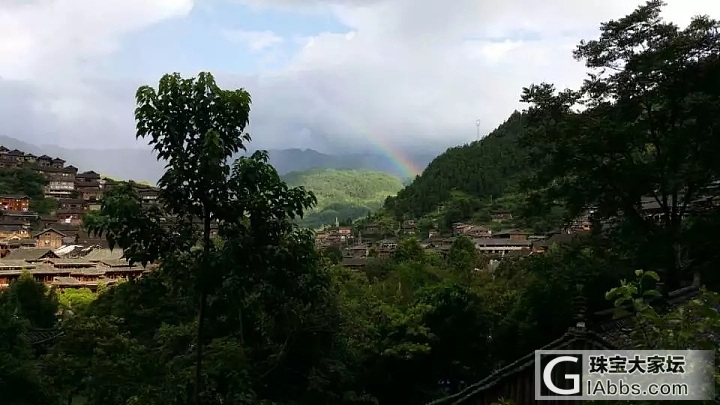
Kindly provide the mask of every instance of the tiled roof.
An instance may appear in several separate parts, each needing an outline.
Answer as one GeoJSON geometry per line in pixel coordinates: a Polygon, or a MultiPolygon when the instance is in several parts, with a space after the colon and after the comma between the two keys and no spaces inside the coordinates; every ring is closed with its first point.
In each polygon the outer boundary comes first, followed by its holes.
{"type": "MultiPolygon", "coordinates": [[[[602,337],[616,346],[622,348],[628,348],[632,347],[631,336],[634,326],[634,320],[630,315],[622,318],[609,320],[601,323],[595,328],[602,337]]],[[[700,289],[696,286],[688,286],[668,293],[665,303],[671,307],[675,307],[680,306],[697,297],[700,293],[700,289]]],[[[610,310],[600,311],[594,314],[599,317],[608,316],[613,315],[614,309],[608,309],[610,310]]]]}
{"type": "Polygon", "coordinates": [[[20,248],[18,249],[11,250],[9,254],[4,258],[0,260],[39,260],[44,257],[50,257],[57,256],[50,249],[44,248],[20,248]]]}
{"type": "Polygon", "coordinates": [[[533,242],[525,240],[501,239],[477,239],[474,241],[477,246],[530,246],[533,242]]]}
{"type": "Polygon", "coordinates": [[[102,248],[98,249],[95,249],[91,251],[83,257],[83,260],[91,261],[95,261],[118,260],[122,258],[123,254],[123,250],[118,248],[113,250],[102,248]]]}
{"type": "Polygon", "coordinates": [[[351,258],[345,257],[347,258],[343,258],[342,263],[343,266],[355,267],[356,266],[364,266],[367,264],[367,260],[363,258],[351,258]]]}
{"type": "MultiPolygon", "coordinates": [[[[472,400],[483,392],[492,388],[498,384],[503,380],[514,375],[519,372],[534,366],[535,362],[535,351],[497,370],[487,377],[479,382],[472,385],[456,394],[432,402],[427,405],[456,405],[473,403],[472,400]]],[[[571,348],[577,341],[584,341],[589,343],[600,350],[605,349],[613,349],[613,346],[599,335],[583,328],[570,328],[567,333],[558,339],[539,349],[540,350],[562,350],[571,348]]]]}
{"type": "Polygon", "coordinates": [[[38,344],[44,343],[50,341],[63,335],[63,333],[61,330],[52,328],[54,329],[34,329],[28,330],[22,333],[22,337],[29,343],[33,345],[38,344]]]}
{"type": "Polygon", "coordinates": [[[7,257],[0,259],[0,270],[4,269],[15,268],[32,269],[37,266],[21,259],[7,259],[7,257]]]}
{"type": "Polygon", "coordinates": [[[49,228],[47,228],[35,234],[34,237],[36,238],[45,233],[46,233],[50,232],[55,233],[63,237],[67,236],[66,234],[55,229],[51,227],[49,228]]]}

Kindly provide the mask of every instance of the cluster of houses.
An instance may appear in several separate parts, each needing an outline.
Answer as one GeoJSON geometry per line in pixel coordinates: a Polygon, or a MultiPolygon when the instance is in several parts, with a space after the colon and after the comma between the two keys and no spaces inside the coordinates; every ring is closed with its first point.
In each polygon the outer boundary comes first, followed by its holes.
{"type": "Polygon", "coordinates": [[[130,264],[122,256],[122,250],[117,249],[113,250],[99,246],[86,246],[70,245],[56,250],[37,247],[19,248],[8,252],[6,256],[0,259],[0,288],[5,288],[25,271],[33,275],[36,280],[61,290],[67,288],[88,288],[92,290],[96,290],[103,285],[109,286],[121,280],[134,279],[150,269],[130,264]]]}
{"type": "MultiPolygon", "coordinates": [[[[577,236],[589,233],[592,228],[591,211],[576,218],[563,229],[545,235],[534,235],[519,229],[508,229],[494,232],[487,226],[462,223],[454,223],[452,235],[440,236],[436,230],[430,230],[427,238],[420,243],[422,247],[446,257],[455,239],[461,235],[472,239],[478,252],[489,258],[491,267],[503,258],[526,256],[545,253],[551,245],[571,243],[577,236]]],[[[398,245],[398,237],[378,238],[377,235],[405,235],[410,236],[418,234],[415,221],[409,220],[404,222],[395,230],[384,229],[382,225],[373,223],[363,226],[363,233],[366,237],[364,242],[360,231],[356,236],[351,227],[334,227],[317,233],[316,245],[322,249],[335,246],[343,251],[343,265],[349,268],[360,269],[366,265],[369,258],[388,258],[398,245]]],[[[663,216],[662,207],[653,197],[642,198],[642,210],[647,217],[657,219],[663,216]]],[[[511,212],[497,211],[492,214],[492,222],[496,224],[510,222],[513,218],[511,212]]],[[[711,203],[715,205],[720,204],[720,199],[714,198],[711,203]]],[[[692,207],[702,206],[698,200],[692,207]]]]}
{"type": "MultiPolygon", "coordinates": [[[[472,240],[478,252],[482,253],[490,259],[492,263],[507,257],[517,257],[543,253],[554,243],[568,243],[578,234],[586,233],[589,229],[585,231],[580,225],[552,235],[534,235],[518,229],[510,229],[494,232],[485,226],[457,223],[453,227],[453,235],[441,236],[436,232],[431,231],[426,239],[422,240],[420,244],[425,249],[439,254],[444,257],[448,254],[453,243],[458,236],[465,236],[472,240]]],[[[398,239],[393,237],[376,240],[363,241],[361,232],[353,236],[351,227],[335,227],[319,233],[315,244],[320,248],[327,248],[331,246],[339,246],[343,253],[342,266],[355,269],[361,269],[366,265],[369,258],[389,258],[398,246],[398,239]]],[[[413,221],[406,221],[402,227],[404,235],[412,235],[416,234],[413,221]]],[[[376,225],[365,226],[366,234],[377,234],[376,225]]]]}
{"type": "MultiPolygon", "coordinates": [[[[110,283],[120,277],[134,277],[143,271],[130,266],[118,256],[109,262],[87,258],[81,258],[82,252],[87,253],[94,249],[107,249],[106,240],[89,235],[82,227],[83,217],[87,212],[100,209],[101,195],[119,183],[92,171],[80,172],[78,168],[65,164],[65,160],[44,155],[38,156],[0,146],[0,168],[9,169],[27,168],[42,174],[47,180],[44,190],[44,197],[55,199],[57,208],[47,215],[42,215],[32,211],[28,195],[0,195],[0,289],[23,271],[29,271],[40,281],[60,287],[84,286],[94,288],[101,282],[110,283]]],[[[157,199],[157,188],[136,183],[137,190],[144,202],[151,204],[157,199]]],[[[110,256],[121,254],[117,251],[110,256]]]]}

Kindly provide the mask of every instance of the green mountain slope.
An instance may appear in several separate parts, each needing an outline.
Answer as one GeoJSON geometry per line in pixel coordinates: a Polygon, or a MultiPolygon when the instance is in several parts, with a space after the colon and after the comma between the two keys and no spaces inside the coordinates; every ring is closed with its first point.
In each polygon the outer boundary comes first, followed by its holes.
{"type": "Polygon", "coordinates": [[[527,160],[527,149],[519,145],[519,140],[525,130],[525,118],[520,112],[514,112],[506,121],[482,140],[449,149],[434,159],[421,175],[399,192],[395,198],[388,198],[384,208],[397,216],[410,216],[419,217],[435,210],[457,193],[483,199],[501,196],[517,186],[518,182],[527,174],[529,167],[527,160]]]}
{"type": "Polygon", "coordinates": [[[400,179],[385,173],[362,170],[314,169],[306,171],[288,173],[282,177],[289,186],[303,186],[314,193],[319,201],[316,208],[300,221],[301,225],[309,227],[317,227],[324,224],[330,224],[334,222],[336,217],[341,221],[360,218],[381,207],[384,200],[389,196],[394,195],[404,187],[400,179]]]}

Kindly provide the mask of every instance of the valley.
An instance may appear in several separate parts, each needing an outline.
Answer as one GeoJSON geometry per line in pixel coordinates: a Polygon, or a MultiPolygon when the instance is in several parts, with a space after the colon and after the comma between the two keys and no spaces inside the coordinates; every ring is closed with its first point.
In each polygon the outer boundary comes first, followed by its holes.
{"type": "Polygon", "coordinates": [[[394,195],[403,188],[402,180],[387,173],[365,170],[325,169],[316,169],[300,172],[292,172],[284,175],[283,180],[291,187],[301,186],[314,193],[318,201],[316,206],[310,210],[304,218],[298,221],[299,225],[314,229],[327,225],[333,225],[336,220],[348,225],[355,220],[366,216],[382,207],[387,197],[394,195]]]}

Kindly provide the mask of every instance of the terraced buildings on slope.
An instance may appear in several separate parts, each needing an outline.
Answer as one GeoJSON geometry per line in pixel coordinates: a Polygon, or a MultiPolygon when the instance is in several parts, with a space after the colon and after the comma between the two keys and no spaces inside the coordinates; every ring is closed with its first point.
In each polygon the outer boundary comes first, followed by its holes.
{"type": "MultiPolygon", "coordinates": [[[[41,174],[48,180],[44,188],[44,197],[56,199],[57,207],[47,215],[40,215],[30,209],[31,198],[24,195],[0,195],[0,289],[24,271],[29,271],[39,281],[61,288],[83,287],[96,288],[100,284],[112,284],[119,279],[139,276],[145,270],[130,265],[118,255],[123,254],[118,249],[109,254],[113,258],[105,260],[97,260],[83,256],[96,252],[109,251],[105,239],[92,237],[82,227],[83,216],[88,212],[99,209],[102,194],[118,183],[93,171],[80,172],[78,168],[67,164],[63,159],[46,155],[38,156],[0,146],[0,169],[16,170],[29,169],[41,174]]],[[[158,196],[155,187],[137,184],[138,191],[145,203],[152,204],[158,196]]]]}

